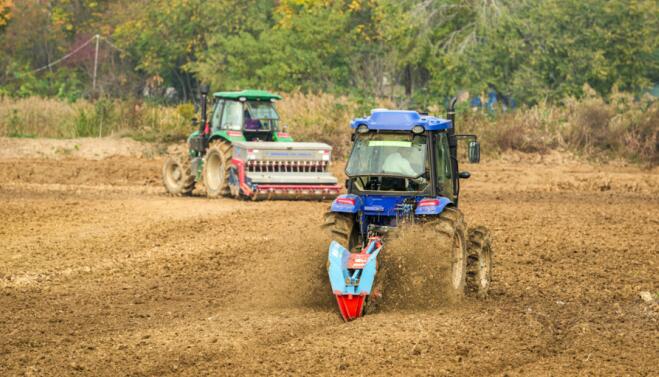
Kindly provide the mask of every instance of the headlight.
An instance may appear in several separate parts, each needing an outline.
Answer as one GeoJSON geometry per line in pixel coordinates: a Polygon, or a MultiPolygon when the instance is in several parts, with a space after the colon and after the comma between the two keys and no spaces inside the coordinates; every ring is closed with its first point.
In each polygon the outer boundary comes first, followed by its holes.
{"type": "Polygon", "coordinates": [[[423,126],[417,125],[413,127],[411,131],[415,134],[422,134],[425,130],[423,126]]]}
{"type": "Polygon", "coordinates": [[[367,133],[369,130],[367,125],[363,124],[357,127],[357,132],[360,133],[367,133]]]}

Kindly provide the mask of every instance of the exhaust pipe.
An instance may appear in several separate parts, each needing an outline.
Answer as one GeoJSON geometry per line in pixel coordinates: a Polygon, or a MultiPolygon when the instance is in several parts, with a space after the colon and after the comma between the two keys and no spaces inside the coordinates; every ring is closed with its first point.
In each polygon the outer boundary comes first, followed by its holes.
{"type": "Polygon", "coordinates": [[[448,137],[449,150],[452,163],[453,177],[453,190],[455,194],[456,202],[457,206],[457,199],[459,196],[459,178],[458,180],[459,170],[457,156],[457,146],[458,146],[456,134],[455,115],[455,106],[457,101],[457,97],[452,97],[449,101],[447,112],[447,118],[451,121],[452,127],[447,131],[448,137]]]}
{"type": "Polygon", "coordinates": [[[207,107],[207,98],[209,91],[209,86],[205,84],[200,86],[200,92],[201,96],[200,101],[201,119],[200,128],[199,130],[202,135],[206,135],[210,131],[208,126],[207,107]]]}

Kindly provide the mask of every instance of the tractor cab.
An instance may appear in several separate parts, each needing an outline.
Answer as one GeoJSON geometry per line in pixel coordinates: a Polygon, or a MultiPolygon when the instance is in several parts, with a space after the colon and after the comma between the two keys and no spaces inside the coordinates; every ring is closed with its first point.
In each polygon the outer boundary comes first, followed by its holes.
{"type": "Polygon", "coordinates": [[[277,133],[279,129],[279,116],[274,105],[275,100],[282,99],[278,95],[259,90],[245,90],[233,92],[218,92],[214,94],[215,102],[210,123],[213,131],[226,131],[241,132],[246,141],[277,141],[277,133]]]}
{"type": "Polygon", "coordinates": [[[457,202],[459,174],[455,171],[449,143],[449,135],[452,130],[452,121],[419,114],[413,111],[374,110],[369,118],[356,119],[351,123],[355,131],[353,138],[354,144],[346,169],[348,192],[357,195],[376,195],[428,197],[444,197],[453,202],[457,202]]]}
{"type": "Polygon", "coordinates": [[[410,194],[430,195],[431,187],[429,181],[431,164],[428,158],[427,136],[408,133],[388,132],[378,133],[371,132],[356,135],[352,152],[346,168],[346,173],[350,180],[352,190],[356,192],[383,192],[398,193],[399,195],[410,194]]]}

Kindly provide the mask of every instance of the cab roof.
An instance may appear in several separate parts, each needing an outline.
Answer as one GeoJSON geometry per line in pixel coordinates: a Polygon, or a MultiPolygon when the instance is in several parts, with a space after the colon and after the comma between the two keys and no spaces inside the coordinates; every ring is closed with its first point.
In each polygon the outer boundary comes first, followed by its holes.
{"type": "Polygon", "coordinates": [[[213,94],[214,97],[235,100],[239,100],[240,98],[244,98],[251,101],[262,101],[279,100],[283,98],[276,94],[261,90],[247,89],[248,90],[237,91],[233,91],[217,92],[213,94]]]}
{"type": "Polygon", "coordinates": [[[426,131],[435,131],[446,130],[453,127],[450,120],[435,117],[427,115],[422,115],[415,111],[378,109],[371,110],[371,116],[364,118],[360,118],[354,119],[351,123],[351,128],[356,128],[361,125],[366,125],[369,129],[376,130],[405,131],[411,131],[414,126],[423,126],[426,131]]]}

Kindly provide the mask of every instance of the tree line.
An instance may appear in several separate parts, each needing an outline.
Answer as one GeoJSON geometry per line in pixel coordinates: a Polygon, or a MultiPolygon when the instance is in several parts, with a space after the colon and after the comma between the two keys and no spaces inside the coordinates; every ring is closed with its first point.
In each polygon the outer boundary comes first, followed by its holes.
{"type": "Polygon", "coordinates": [[[0,0],[0,94],[8,96],[55,96],[70,99],[99,96],[136,97],[156,93],[163,96],[163,88],[174,88],[178,100],[191,100],[200,82],[210,83],[213,89],[263,88],[279,91],[325,92],[366,97],[388,97],[397,101],[426,105],[463,91],[473,97],[493,90],[520,103],[555,102],[570,96],[581,97],[585,83],[603,97],[616,90],[639,94],[659,84],[659,6],[656,0],[267,0],[0,0]],[[81,47],[78,53],[53,67],[48,65],[98,34],[107,39],[97,56],[94,42],[81,47]],[[94,60],[98,59],[100,80],[95,92],[89,89],[94,60]]]}

